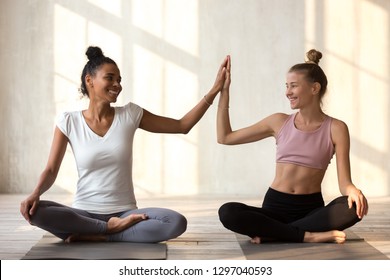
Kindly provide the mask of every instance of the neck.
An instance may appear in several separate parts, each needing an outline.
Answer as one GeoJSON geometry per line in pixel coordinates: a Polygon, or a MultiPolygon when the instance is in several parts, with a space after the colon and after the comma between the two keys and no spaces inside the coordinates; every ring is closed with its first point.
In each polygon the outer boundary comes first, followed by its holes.
{"type": "Polygon", "coordinates": [[[308,124],[314,122],[322,121],[324,117],[325,114],[323,112],[320,106],[312,107],[304,108],[300,109],[299,112],[300,117],[303,122],[308,124]]]}
{"type": "Polygon", "coordinates": [[[86,116],[87,115],[88,117],[99,121],[105,118],[110,117],[113,113],[114,112],[113,107],[111,107],[109,103],[94,102],[93,100],[90,100],[90,102],[87,110],[85,111],[84,111],[86,116]]]}

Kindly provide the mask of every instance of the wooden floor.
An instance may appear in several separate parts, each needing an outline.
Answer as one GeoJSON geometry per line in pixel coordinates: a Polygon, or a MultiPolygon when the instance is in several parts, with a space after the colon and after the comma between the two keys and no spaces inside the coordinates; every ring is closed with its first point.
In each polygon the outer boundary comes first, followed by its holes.
{"type": "MultiPolygon", "coordinates": [[[[220,205],[228,201],[239,201],[254,205],[260,205],[261,200],[247,197],[223,196],[186,196],[176,197],[168,196],[148,197],[138,197],[138,204],[139,208],[154,206],[171,208],[184,214],[188,220],[188,227],[186,232],[178,238],[167,242],[168,248],[168,259],[173,260],[243,260],[245,257],[234,233],[224,229],[217,217],[217,211],[220,205]]],[[[44,231],[30,225],[19,215],[19,203],[26,196],[22,195],[0,195],[0,259],[5,260],[21,259],[42,236],[44,231]]],[[[381,198],[370,198],[370,208],[369,215],[361,222],[351,228],[352,232],[363,238],[371,245],[390,258],[390,196],[381,198]]],[[[70,204],[72,197],[68,195],[46,195],[44,199],[52,199],[63,203],[70,204]]]]}

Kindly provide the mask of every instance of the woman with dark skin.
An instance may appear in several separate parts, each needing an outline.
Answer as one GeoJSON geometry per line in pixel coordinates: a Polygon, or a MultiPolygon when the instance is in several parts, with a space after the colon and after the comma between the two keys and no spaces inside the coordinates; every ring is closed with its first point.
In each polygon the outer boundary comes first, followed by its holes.
{"type": "Polygon", "coordinates": [[[276,173],[273,181],[264,198],[262,207],[255,207],[236,202],[230,202],[223,205],[219,210],[219,216],[222,223],[226,228],[235,232],[250,236],[252,243],[258,244],[267,240],[276,240],[292,242],[330,242],[343,243],[346,239],[345,229],[360,221],[368,211],[368,205],[367,200],[361,191],[352,183],[349,157],[350,141],[348,127],[344,122],[326,115],[321,108],[321,101],[326,91],[327,81],[325,74],[318,64],[322,54],[314,49],[307,53],[308,61],[293,66],[287,73],[286,90],[286,96],[290,103],[291,109],[299,111],[294,114],[275,113],[248,127],[235,130],[231,129],[229,111],[229,94],[231,62],[228,57],[227,70],[227,77],[220,96],[217,117],[217,131],[218,143],[226,145],[236,145],[258,141],[268,137],[275,137],[277,146],[276,165],[276,173]],[[332,155],[336,154],[336,160],[339,188],[342,195],[325,206],[321,192],[321,184],[332,155]]]}
{"type": "Polygon", "coordinates": [[[180,119],[174,119],[156,115],[131,102],[121,107],[110,106],[115,102],[122,89],[120,72],[115,62],[104,55],[99,47],[89,47],[86,53],[89,60],[85,66],[81,78],[81,92],[89,98],[89,106],[86,110],[74,112],[65,112],[59,116],[47,164],[33,192],[20,204],[20,212],[28,222],[52,233],[67,242],[80,240],[97,241],[160,242],[179,236],[186,230],[187,222],[184,216],[170,209],[158,208],[150,208],[138,209],[135,200],[131,173],[132,163],[132,148],[134,133],[137,128],[156,133],[188,133],[203,116],[224,84],[227,59],[225,59],[219,69],[214,85],[199,103],[180,119]],[[49,189],[55,181],[68,144],[71,145],[75,157],[79,175],[75,199],[72,207],[63,205],[50,201],[40,201],[41,195],[49,189]]]}

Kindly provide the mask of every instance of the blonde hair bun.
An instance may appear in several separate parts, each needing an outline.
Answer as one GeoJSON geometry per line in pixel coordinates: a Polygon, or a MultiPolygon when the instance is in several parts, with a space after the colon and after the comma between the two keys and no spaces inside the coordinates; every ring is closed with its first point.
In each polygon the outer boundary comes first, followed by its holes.
{"type": "Polygon", "coordinates": [[[318,65],[320,60],[322,57],[322,53],[314,49],[310,49],[306,54],[306,55],[308,59],[306,62],[307,63],[313,63],[318,65]]]}

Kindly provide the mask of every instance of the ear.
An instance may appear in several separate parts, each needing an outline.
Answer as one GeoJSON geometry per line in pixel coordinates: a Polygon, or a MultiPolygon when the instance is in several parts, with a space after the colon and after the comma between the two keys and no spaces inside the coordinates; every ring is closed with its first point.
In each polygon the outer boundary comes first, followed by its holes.
{"type": "Polygon", "coordinates": [[[91,75],[87,74],[85,77],[85,82],[87,86],[92,87],[93,87],[93,80],[91,75]]]}
{"type": "Polygon", "coordinates": [[[318,95],[320,91],[321,87],[320,83],[316,82],[314,82],[312,86],[312,91],[313,95],[318,95]]]}

